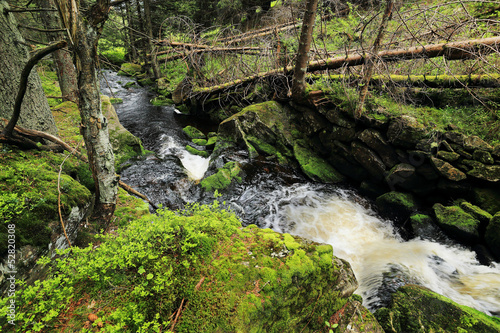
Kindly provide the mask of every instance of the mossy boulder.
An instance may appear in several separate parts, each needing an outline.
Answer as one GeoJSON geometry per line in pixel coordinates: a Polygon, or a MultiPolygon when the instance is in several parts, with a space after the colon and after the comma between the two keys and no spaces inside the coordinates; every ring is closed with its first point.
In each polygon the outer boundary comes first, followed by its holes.
{"type": "Polygon", "coordinates": [[[481,224],[486,225],[488,224],[492,217],[492,215],[479,207],[465,201],[464,201],[460,203],[460,206],[464,211],[472,216],[481,222],[481,224]]]}
{"type": "Polygon", "coordinates": [[[201,181],[201,185],[205,190],[209,191],[222,190],[227,188],[231,184],[233,180],[240,182],[242,181],[241,174],[242,173],[241,166],[238,162],[228,162],[220,169],[214,174],[205,178],[201,181]]]}
{"type": "Polygon", "coordinates": [[[262,103],[251,105],[247,107],[220,123],[218,132],[219,138],[223,141],[230,141],[240,145],[246,146],[252,158],[260,153],[266,155],[275,155],[280,162],[285,162],[287,158],[292,157],[293,138],[292,133],[293,127],[290,121],[291,114],[288,108],[274,101],[270,101],[262,103]]]}
{"type": "Polygon", "coordinates": [[[202,156],[203,157],[208,158],[210,154],[209,153],[208,151],[204,150],[200,150],[189,145],[188,145],[185,147],[188,152],[194,155],[202,156]]]}
{"type": "Polygon", "coordinates": [[[500,260],[500,211],[493,216],[486,229],[485,234],[485,240],[487,245],[490,250],[495,256],[497,260],[500,260]]]}
{"type": "Polygon", "coordinates": [[[467,172],[467,175],[483,180],[496,183],[500,180],[500,165],[486,165],[478,161],[464,160],[463,163],[468,166],[472,168],[471,170],[467,172]]]}
{"type": "Polygon", "coordinates": [[[205,139],[206,137],[206,135],[198,129],[192,126],[187,126],[183,128],[183,132],[191,139],[205,139]]]}
{"type": "Polygon", "coordinates": [[[456,168],[451,165],[451,164],[440,159],[439,158],[431,157],[431,160],[432,164],[440,175],[445,178],[449,180],[457,182],[465,179],[468,177],[463,172],[456,168]]]}
{"type": "Polygon", "coordinates": [[[451,237],[463,242],[471,244],[478,243],[480,236],[479,231],[480,221],[468,213],[458,206],[450,206],[446,207],[441,204],[437,203],[433,207],[437,223],[442,230],[451,237]]]}
{"type": "Polygon", "coordinates": [[[141,73],[142,67],[138,64],[128,63],[124,63],[123,65],[122,63],[120,70],[118,71],[118,75],[129,76],[135,76],[141,73]]]}
{"type": "Polygon", "coordinates": [[[376,151],[387,167],[391,168],[396,165],[399,161],[397,154],[393,147],[387,143],[386,139],[382,135],[379,131],[372,129],[367,129],[359,134],[358,138],[370,148],[376,151]]]}
{"type": "Polygon", "coordinates": [[[436,228],[433,219],[429,215],[417,213],[410,216],[409,222],[411,226],[413,234],[424,239],[432,239],[435,235],[436,228]]]}
{"type": "Polygon", "coordinates": [[[170,99],[163,96],[158,96],[151,100],[151,103],[156,106],[169,106],[174,104],[173,100],[170,99]]]}
{"type": "Polygon", "coordinates": [[[463,333],[467,332],[482,333],[492,333],[500,331],[500,318],[492,317],[469,307],[460,305],[445,297],[431,291],[423,287],[414,285],[408,285],[398,289],[396,293],[392,295],[392,302],[390,308],[383,308],[379,309],[375,312],[375,316],[384,329],[386,333],[391,333],[408,332],[417,333],[440,332],[445,333],[452,332],[463,333]]]}
{"type": "Polygon", "coordinates": [[[471,151],[477,150],[481,150],[491,152],[493,149],[493,147],[483,140],[477,136],[471,135],[473,136],[466,137],[463,144],[465,149],[471,151]]]}
{"type": "Polygon", "coordinates": [[[146,152],[143,147],[140,139],[135,136],[122,126],[117,115],[116,111],[112,105],[108,96],[101,96],[102,107],[104,116],[108,119],[108,129],[111,143],[113,147],[113,151],[115,155],[115,167],[118,173],[123,167],[125,162],[130,159],[139,156],[144,155],[146,152]]]}
{"type": "Polygon", "coordinates": [[[492,156],[489,152],[482,150],[475,150],[473,154],[473,159],[480,162],[484,164],[494,164],[494,160],[492,156]]]}
{"type": "Polygon", "coordinates": [[[336,170],[326,161],[315,154],[309,149],[305,148],[298,144],[294,145],[294,155],[296,159],[299,163],[302,170],[307,176],[314,180],[319,181],[326,183],[337,183],[345,180],[344,176],[342,175],[336,170]]]}
{"type": "Polygon", "coordinates": [[[460,154],[453,152],[441,150],[437,152],[437,157],[441,159],[449,162],[453,162],[459,159],[460,158],[460,154]]]}
{"type": "Polygon", "coordinates": [[[426,133],[425,126],[419,122],[416,118],[406,115],[397,118],[392,120],[387,131],[387,136],[389,141],[398,146],[405,148],[413,148],[417,143],[420,140],[424,137],[426,133]]]}
{"type": "Polygon", "coordinates": [[[394,191],[390,191],[376,198],[376,202],[379,212],[384,215],[392,218],[396,218],[399,220],[404,220],[408,219],[411,214],[417,211],[418,207],[418,204],[415,198],[412,194],[394,191]]]}
{"type": "Polygon", "coordinates": [[[472,189],[472,192],[475,203],[479,206],[484,210],[493,215],[500,210],[500,189],[486,188],[481,188],[477,187],[472,189]]]}
{"type": "MultiPolygon", "coordinates": [[[[356,321],[360,332],[371,332],[376,322],[357,301],[341,288],[346,281],[355,279],[349,264],[334,257],[331,246],[314,243],[297,237],[251,226],[242,229],[240,222],[233,214],[219,208],[196,205],[181,212],[163,211],[132,222],[128,227],[117,234],[103,237],[98,248],[75,249],[71,254],[55,262],[57,273],[48,277],[44,282],[16,292],[19,309],[19,318],[16,323],[21,331],[27,331],[34,323],[41,331],[62,323],[71,331],[90,327],[87,317],[92,313],[107,331],[131,332],[160,330],[167,331],[173,327],[174,319],[167,319],[172,314],[178,312],[175,328],[176,332],[316,332],[325,329],[325,321],[346,314],[340,324],[346,323],[358,314],[356,321]],[[38,298],[60,300],[51,307],[39,308],[38,298]]],[[[5,305],[8,298],[0,300],[0,305],[5,305]]]]}

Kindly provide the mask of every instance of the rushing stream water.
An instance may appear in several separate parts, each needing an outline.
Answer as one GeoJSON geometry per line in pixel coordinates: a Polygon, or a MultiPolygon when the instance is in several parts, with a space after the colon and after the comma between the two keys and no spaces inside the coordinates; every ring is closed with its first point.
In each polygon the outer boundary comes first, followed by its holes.
{"type": "MultiPolygon", "coordinates": [[[[247,176],[242,184],[235,185],[222,198],[242,219],[244,224],[251,224],[297,235],[319,242],[332,244],[335,255],[350,262],[360,285],[356,292],[363,297],[364,305],[373,310],[388,303],[390,296],[398,287],[408,283],[420,284],[461,304],[470,306],[491,315],[500,316],[500,264],[485,266],[479,263],[474,252],[452,242],[438,232],[427,237],[404,241],[397,233],[391,222],[381,219],[370,207],[370,203],[351,190],[309,182],[300,175],[290,172],[282,172],[279,166],[263,161],[248,163],[242,153],[235,157],[244,163],[247,176]]],[[[204,193],[196,184],[196,180],[201,179],[209,166],[209,160],[189,154],[184,147],[189,143],[181,131],[188,123],[205,131],[212,130],[206,121],[176,114],[174,107],[159,107],[151,105],[148,101],[153,97],[145,88],[136,87],[126,90],[121,86],[132,79],[117,76],[111,72],[105,72],[107,83],[103,79],[101,83],[103,93],[121,98],[125,103],[115,105],[121,123],[135,135],[141,138],[146,148],[155,152],[157,156],[135,162],[121,173],[122,179],[145,194],[156,203],[160,203],[172,208],[181,208],[185,202],[209,202],[214,198],[204,193]]]]}

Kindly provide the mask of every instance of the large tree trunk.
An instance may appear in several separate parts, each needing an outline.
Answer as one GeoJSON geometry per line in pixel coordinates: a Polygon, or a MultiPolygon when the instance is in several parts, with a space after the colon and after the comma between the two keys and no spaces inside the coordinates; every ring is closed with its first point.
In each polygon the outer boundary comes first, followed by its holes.
{"type": "MultiPolygon", "coordinates": [[[[66,50],[58,50],[53,53],[53,58],[56,66],[56,70],[63,101],[70,101],[78,103],[78,91],[76,71],[72,59],[71,54],[66,50]]],[[[59,20],[57,12],[45,11],[41,13],[42,21],[46,29],[51,29],[60,28],[59,20]]],[[[48,34],[49,41],[62,40],[66,40],[66,34],[62,33],[52,33],[48,34]]],[[[42,8],[50,8],[54,7],[54,0],[41,0],[39,2],[42,8]]]]}
{"type": "MultiPolygon", "coordinates": [[[[149,37],[147,45],[152,55],[151,60],[151,64],[154,78],[157,79],[160,77],[160,72],[158,64],[157,57],[156,47],[153,47],[152,38],[153,40],[153,35],[151,19],[150,4],[150,0],[144,0],[144,7],[145,21],[147,33],[149,37]]],[[[144,57],[147,59],[147,56],[144,57]]]]}
{"type": "Polygon", "coordinates": [[[299,102],[303,100],[305,92],[305,75],[307,71],[307,63],[308,65],[310,47],[312,40],[312,36],[316,13],[318,0],[307,0],[306,9],[304,16],[300,39],[299,40],[299,44],[292,82],[292,99],[297,102],[299,102]]]}
{"type": "Polygon", "coordinates": [[[97,73],[97,44],[110,8],[110,0],[99,0],[90,8],[81,11],[80,4],[76,1],[68,2],[64,0],[56,0],[64,23],[70,32],[75,55],[75,66],[77,71],[79,91],[79,108],[82,122],[81,131],[85,141],[90,167],[94,180],[96,192],[93,212],[91,218],[98,222],[98,227],[106,229],[116,207],[118,177],[115,173],[113,149],[109,140],[107,119],[102,114],[97,73]]]}
{"type": "MultiPolygon", "coordinates": [[[[0,80],[1,84],[0,95],[0,117],[10,119],[12,115],[20,80],[20,74],[29,58],[28,48],[24,45],[25,41],[17,29],[17,23],[12,13],[4,14],[4,8],[8,8],[8,4],[4,1],[0,1],[0,80]]],[[[32,70],[29,77],[27,89],[25,96],[23,100],[21,112],[18,124],[24,127],[56,134],[57,130],[50,108],[41,85],[41,81],[36,70],[32,70]]]]}

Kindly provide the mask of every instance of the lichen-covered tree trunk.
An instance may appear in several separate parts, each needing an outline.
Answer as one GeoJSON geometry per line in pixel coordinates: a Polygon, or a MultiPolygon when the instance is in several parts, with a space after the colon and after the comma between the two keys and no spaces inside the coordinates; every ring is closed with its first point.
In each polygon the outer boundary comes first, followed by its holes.
{"type": "Polygon", "coordinates": [[[56,0],[64,24],[70,32],[75,56],[75,65],[78,79],[79,95],[79,108],[82,122],[81,129],[85,142],[90,165],[95,185],[95,199],[93,212],[91,218],[97,222],[98,226],[106,229],[115,209],[117,194],[118,177],[115,172],[114,161],[114,156],[108,133],[108,123],[102,112],[97,73],[97,45],[103,25],[107,18],[110,7],[110,0],[100,0],[90,7],[82,10],[79,1],[74,0],[70,2],[63,0],[56,0]]]}
{"type": "MultiPolygon", "coordinates": [[[[53,53],[53,57],[56,67],[56,71],[63,99],[63,101],[72,101],[78,104],[78,90],[76,73],[71,54],[66,50],[58,50],[53,53]]],[[[45,11],[40,12],[41,18],[46,29],[55,29],[60,28],[59,18],[56,12],[45,11]]],[[[49,41],[64,40],[66,39],[66,35],[62,33],[52,33],[48,34],[49,41]]],[[[54,0],[40,0],[39,2],[41,8],[54,8],[54,0]]]]}
{"type": "MultiPolygon", "coordinates": [[[[153,35],[151,19],[150,0],[144,0],[144,11],[146,28],[148,36],[149,36],[147,44],[149,53],[150,51],[152,56],[151,59],[151,65],[153,73],[154,78],[156,79],[160,78],[160,72],[157,59],[157,52],[153,47],[152,38],[153,40],[153,35]]],[[[147,60],[147,55],[146,58],[147,60]]]]}
{"type": "MultiPolygon", "coordinates": [[[[0,82],[1,86],[0,93],[0,117],[10,119],[12,115],[15,101],[19,85],[21,72],[29,58],[28,48],[23,43],[25,42],[17,28],[17,23],[14,17],[11,13],[4,14],[4,8],[8,8],[8,4],[4,1],[0,1],[0,82]]],[[[48,103],[41,85],[41,81],[36,71],[34,69],[30,74],[26,93],[22,105],[21,112],[18,124],[27,128],[47,132],[53,134],[57,134],[57,129],[48,103]]]]}
{"type": "Polygon", "coordinates": [[[307,0],[306,6],[306,10],[304,14],[303,22],[297,55],[292,82],[292,100],[299,102],[304,99],[305,87],[305,75],[307,71],[307,66],[309,58],[309,54],[316,14],[318,2],[318,0],[307,0]]]}

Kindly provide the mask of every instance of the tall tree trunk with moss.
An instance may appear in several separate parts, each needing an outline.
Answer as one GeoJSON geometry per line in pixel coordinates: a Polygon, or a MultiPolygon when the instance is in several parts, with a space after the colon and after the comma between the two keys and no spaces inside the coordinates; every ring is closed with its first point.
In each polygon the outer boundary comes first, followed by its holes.
{"type": "Polygon", "coordinates": [[[306,10],[304,14],[303,23],[300,37],[299,44],[292,82],[292,99],[297,102],[303,101],[305,97],[305,75],[307,71],[307,66],[309,58],[309,53],[312,40],[312,36],[315,20],[317,10],[318,0],[307,0],[306,5],[306,10]]]}
{"type": "Polygon", "coordinates": [[[134,27],[132,17],[132,13],[131,6],[127,0],[125,3],[125,9],[127,17],[128,25],[129,29],[127,29],[128,37],[129,45],[128,43],[129,48],[127,51],[129,55],[129,60],[130,62],[134,62],[137,58],[137,51],[135,46],[135,42],[134,31],[132,30],[134,27]]]}
{"type": "Polygon", "coordinates": [[[153,35],[151,19],[150,0],[144,0],[144,8],[145,22],[147,33],[149,38],[147,43],[148,47],[148,51],[151,52],[151,65],[153,73],[154,78],[157,79],[160,77],[160,72],[157,59],[156,53],[157,53],[152,43],[153,35]]]}
{"type": "MultiPolygon", "coordinates": [[[[10,7],[6,2],[0,0],[0,80],[1,84],[0,95],[0,118],[10,119],[13,113],[16,97],[19,87],[21,73],[29,58],[29,50],[21,34],[17,28],[17,22],[12,13],[4,13],[4,9],[10,7]]],[[[53,134],[57,134],[57,129],[49,106],[43,90],[41,81],[36,70],[32,70],[28,80],[27,90],[21,105],[21,112],[18,124],[27,128],[47,132],[53,134]]]]}
{"type": "Polygon", "coordinates": [[[364,72],[363,78],[361,82],[361,89],[358,104],[354,116],[359,119],[363,111],[364,105],[365,100],[368,93],[368,89],[373,72],[374,64],[375,66],[376,55],[378,54],[381,42],[382,39],[389,20],[392,15],[393,6],[394,4],[393,0],[387,0],[385,9],[379,29],[377,36],[373,44],[370,54],[364,54],[365,62],[364,72]]]}
{"type": "Polygon", "coordinates": [[[75,66],[77,71],[79,94],[79,107],[81,118],[81,131],[85,141],[89,162],[95,185],[95,200],[91,219],[97,222],[99,228],[106,229],[115,210],[117,195],[117,187],[119,179],[115,172],[114,161],[114,156],[108,133],[108,122],[102,113],[97,71],[97,44],[110,9],[110,0],[98,0],[88,8],[81,8],[85,3],[78,0],[57,0],[57,4],[64,26],[68,29],[73,46],[75,66]]]}
{"type": "MultiPolygon", "coordinates": [[[[53,54],[53,58],[56,66],[56,70],[63,101],[70,101],[78,103],[78,92],[77,77],[71,54],[66,50],[56,50],[53,54]]],[[[56,12],[46,11],[40,12],[42,22],[46,29],[55,29],[60,28],[59,18],[56,12]]],[[[48,41],[65,40],[67,36],[61,32],[59,33],[52,33],[48,34],[48,41]]],[[[41,8],[54,8],[54,0],[41,0],[39,3],[41,8]]]]}

